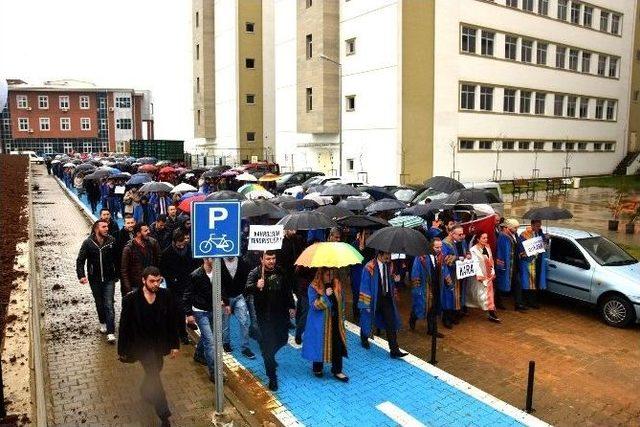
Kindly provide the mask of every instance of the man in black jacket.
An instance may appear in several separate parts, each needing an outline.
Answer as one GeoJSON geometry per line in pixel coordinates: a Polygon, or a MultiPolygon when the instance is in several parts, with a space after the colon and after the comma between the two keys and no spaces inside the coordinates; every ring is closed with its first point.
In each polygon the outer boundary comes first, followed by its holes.
{"type": "Polygon", "coordinates": [[[224,309],[222,323],[222,335],[223,347],[225,352],[231,352],[232,350],[230,343],[230,317],[233,313],[239,322],[241,329],[241,340],[242,354],[249,359],[255,359],[255,354],[249,349],[249,337],[250,317],[247,305],[243,294],[246,284],[249,271],[248,266],[245,261],[238,257],[224,257],[221,263],[221,290],[224,309]]]}
{"type": "Polygon", "coordinates": [[[115,344],[115,323],[114,296],[116,276],[114,238],[109,235],[108,229],[109,225],[107,221],[100,219],[93,224],[92,233],[82,244],[76,260],[76,268],[77,276],[81,284],[89,284],[93,295],[100,324],[99,331],[107,336],[107,341],[115,344]],[[85,273],[85,262],[87,265],[88,279],[85,273]]]}
{"type": "Polygon", "coordinates": [[[167,218],[166,214],[160,214],[154,223],[150,227],[151,236],[157,241],[160,247],[161,251],[163,251],[171,245],[172,241],[172,234],[171,230],[167,226],[167,218]]]}
{"type": "Polygon", "coordinates": [[[113,219],[109,210],[105,208],[104,208],[100,210],[100,219],[107,221],[109,225],[109,234],[115,239],[117,239],[119,228],[118,224],[113,219]]]}
{"type": "Polygon", "coordinates": [[[277,364],[275,358],[276,352],[288,342],[288,327],[290,320],[295,314],[295,306],[290,282],[286,281],[281,271],[276,265],[276,251],[267,251],[262,253],[261,264],[250,272],[247,280],[246,293],[253,295],[259,333],[258,341],[265,365],[266,372],[269,379],[269,389],[274,391],[278,389],[276,370],[277,364]]]}
{"type": "Polygon", "coordinates": [[[124,220],[124,225],[122,229],[117,233],[115,246],[116,266],[117,277],[121,279],[121,265],[122,253],[125,247],[129,241],[133,239],[134,235],[133,230],[135,226],[136,222],[131,214],[126,214],[124,220]]]}
{"type": "Polygon", "coordinates": [[[307,289],[309,282],[304,280],[302,284],[296,276],[296,270],[295,262],[300,254],[304,251],[306,245],[303,238],[294,230],[284,230],[285,235],[280,252],[278,254],[278,264],[281,266],[285,281],[289,283],[296,296],[297,300],[295,323],[295,343],[301,344],[309,305],[307,289]]]}
{"type": "Polygon", "coordinates": [[[178,323],[182,321],[179,317],[176,303],[170,292],[165,289],[160,288],[162,277],[158,268],[152,266],[144,269],[142,276],[142,286],[135,291],[126,295],[123,300],[119,331],[118,352],[121,361],[128,363],[140,361],[145,373],[140,390],[143,399],[154,405],[155,411],[162,422],[161,426],[169,426],[170,412],[160,376],[163,365],[163,357],[168,354],[173,360],[179,352],[179,342],[178,323]]]}

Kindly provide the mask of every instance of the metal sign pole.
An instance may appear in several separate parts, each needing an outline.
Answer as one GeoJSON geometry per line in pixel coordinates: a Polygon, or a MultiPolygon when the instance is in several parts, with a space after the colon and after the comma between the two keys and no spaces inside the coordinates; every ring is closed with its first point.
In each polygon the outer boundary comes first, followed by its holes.
{"type": "Polygon", "coordinates": [[[221,279],[221,261],[217,256],[214,260],[212,284],[212,305],[214,345],[215,384],[215,409],[217,414],[222,414],[224,410],[223,372],[222,332],[221,279]]]}

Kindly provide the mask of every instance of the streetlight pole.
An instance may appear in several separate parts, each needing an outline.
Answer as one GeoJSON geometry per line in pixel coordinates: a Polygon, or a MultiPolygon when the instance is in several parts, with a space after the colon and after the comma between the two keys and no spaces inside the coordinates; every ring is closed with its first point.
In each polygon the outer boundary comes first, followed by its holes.
{"type": "Polygon", "coordinates": [[[342,155],[343,150],[342,131],[342,64],[337,61],[331,59],[322,53],[319,57],[338,66],[338,93],[339,101],[338,99],[339,115],[339,154],[339,176],[342,177],[343,165],[342,166],[343,160],[342,155]]]}

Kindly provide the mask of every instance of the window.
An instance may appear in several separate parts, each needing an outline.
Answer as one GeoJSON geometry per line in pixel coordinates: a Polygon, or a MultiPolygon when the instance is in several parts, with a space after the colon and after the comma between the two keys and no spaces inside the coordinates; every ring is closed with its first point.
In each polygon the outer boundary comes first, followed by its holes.
{"type": "Polygon", "coordinates": [[[17,99],[17,108],[21,109],[25,109],[28,108],[28,100],[26,95],[18,95],[16,99],[17,99]]]}
{"type": "Polygon", "coordinates": [[[313,110],[313,92],[312,88],[308,87],[310,88],[306,88],[306,111],[309,112],[313,110]]]}
{"type": "Polygon", "coordinates": [[[571,142],[567,142],[565,145],[565,150],[568,151],[573,151],[574,149],[575,144],[571,142]]]}
{"type": "Polygon", "coordinates": [[[49,107],[49,101],[48,96],[44,95],[46,96],[38,96],[38,100],[39,108],[42,109],[48,109],[49,107]]]}
{"type": "Polygon", "coordinates": [[[595,116],[596,119],[603,119],[604,105],[604,103],[605,101],[601,99],[597,99],[596,101],[595,116]]]}
{"type": "Polygon", "coordinates": [[[345,41],[345,49],[346,55],[351,55],[355,54],[355,50],[356,46],[355,47],[356,39],[354,38],[352,38],[345,41]]]}
{"type": "Polygon", "coordinates": [[[245,25],[245,31],[248,33],[254,33],[255,31],[255,23],[253,22],[246,22],[245,25]]]}
{"type": "Polygon", "coordinates": [[[200,93],[200,77],[196,77],[196,92],[199,93],[200,93]]]}
{"type": "Polygon", "coordinates": [[[91,130],[91,125],[90,118],[81,118],[80,121],[80,129],[86,131],[91,130]]]}
{"type": "Polygon", "coordinates": [[[503,151],[504,150],[514,150],[515,145],[515,141],[502,141],[501,146],[503,151]]]}
{"type": "Polygon", "coordinates": [[[601,76],[604,76],[606,71],[606,67],[607,57],[599,53],[598,57],[598,61],[597,74],[601,76]]]}
{"type": "Polygon", "coordinates": [[[620,26],[620,16],[618,15],[612,14],[611,17],[611,33],[616,35],[619,34],[620,26]]]}
{"type": "Polygon", "coordinates": [[[589,73],[590,71],[590,67],[591,53],[587,52],[582,52],[582,58],[581,71],[584,73],[589,73]]]}
{"type": "Polygon", "coordinates": [[[609,60],[609,77],[616,77],[617,75],[617,65],[618,61],[617,58],[610,57],[609,60]]]}
{"type": "Polygon", "coordinates": [[[106,131],[107,129],[107,119],[100,118],[100,130],[106,131]]]}
{"type": "Polygon", "coordinates": [[[80,110],[81,109],[89,109],[90,107],[90,105],[89,96],[80,96],[79,101],[80,110]]]}
{"type": "Polygon", "coordinates": [[[561,151],[563,148],[563,142],[553,142],[552,145],[552,150],[555,151],[561,151]]]}
{"type": "Polygon", "coordinates": [[[587,147],[587,143],[585,142],[579,142],[577,146],[578,151],[586,151],[587,147]]]}
{"type": "Polygon", "coordinates": [[[533,41],[529,40],[522,40],[521,51],[521,61],[529,63],[532,62],[532,51],[533,41]]]}
{"type": "Polygon", "coordinates": [[[116,119],[116,127],[117,129],[128,130],[132,129],[132,120],[129,118],[119,118],[121,119],[116,119]]]}
{"type": "Polygon", "coordinates": [[[355,95],[348,95],[350,96],[346,96],[346,110],[349,111],[354,111],[355,109],[355,95]]]}
{"type": "Polygon", "coordinates": [[[557,19],[561,20],[566,21],[567,17],[567,0],[558,0],[557,11],[557,19]]]}
{"type": "Polygon", "coordinates": [[[355,164],[355,160],[352,158],[348,159],[346,159],[347,169],[347,171],[353,171],[354,169],[355,164]]]}
{"type": "Polygon", "coordinates": [[[9,118],[5,118],[2,122],[2,127],[3,131],[8,132],[10,131],[11,127],[11,121],[9,118]]]}
{"type": "Polygon", "coordinates": [[[493,145],[493,141],[487,140],[483,140],[479,141],[479,149],[484,150],[491,150],[493,145]]]}
{"type": "Polygon", "coordinates": [[[195,12],[195,25],[197,29],[199,26],[199,12],[195,12]]]}
{"type": "Polygon", "coordinates": [[[476,49],[475,50],[476,40],[476,29],[467,27],[462,27],[461,46],[461,51],[469,53],[475,53],[476,49]]]}
{"type": "Polygon", "coordinates": [[[115,107],[118,108],[131,108],[131,98],[127,96],[123,97],[116,97],[115,102],[115,107]]]}
{"type": "Polygon", "coordinates": [[[198,109],[197,112],[197,125],[200,126],[201,124],[201,110],[198,109]]]}
{"type": "Polygon", "coordinates": [[[575,117],[576,113],[576,106],[577,98],[578,97],[569,95],[567,99],[567,116],[570,117],[575,117]]]}
{"type": "Polygon", "coordinates": [[[541,115],[545,114],[545,106],[546,94],[541,92],[536,92],[535,99],[535,114],[541,115]]]}
{"type": "Polygon", "coordinates": [[[486,55],[493,56],[494,52],[494,41],[495,33],[493,32],[483,30],[481,33],[481,54],[486,55]]]}
{"type": "Polygon", "coordinates": [[[62,109],[69,109],[69,96],[59,96],[59,108],[62,109]]]}
{"type": "Polygon", "coordinates": [[[200,58],[200,51],[199,44],[196,44],[196,60],[199,60],[200,58]]]}
{"type": "Polygon", "coordinates": [[[462,150],[472,150],[474,149],[475,141],[473,140],[460,140],[459,143],[459,149],[462,150]]]}
{"type": "Polygon", "coordinates": [[[519,141],[518,144],[518,150],[523,150],[528,151],[530,148],[530,142],[528,141],[519,141]]]}
{"type": "Polygon", "coordinates": [[[467,85],[463,84],[461,87],[461,109],[466,109],[471,110],[475,109],[475,85],[467,85]]]}
{"type": "Polygon", "coordinates": [[[99,97],[99,109],[106,109],[107,107],[107,101],[105,97],[99,97]]]}
{"type": "Polygon", "coordinates": [[[579,268],[586,269],[590,268],[589,264],[575,244],[568,240],[562,238],[554,237],[551,239],[550,250],[550,256],[551,260],[579,268]]]}
{"type": "Polygon", "coordinates": [[[506,36],[505,39],[505,58],[508,59],[512,60],[516,60],[517,38],[513,36],[506,36]]]}
{"type": "Polygon", "coordinates": [[[579,24],[580,20],[581,4],[574,1],[572,1],[571,8],[571,23],[578,24],[579,24]]]}
{"type": "Polygon", "coordinates": [[[521,90],[520,93],[520,113],[526,113],[526,114],[530,113],[531,96],[531,92],[529,91],[525,91],[521,90]]]}
{"type": "Polygon", "coordinates": [[[543,141],[535,141],[534,144],[534,150],[544,150],[545,148],[545,142],[543,141]]]}
{"type": "Polygon", "coordinates": [[[247,142],[255,142],[256,134],[255,132],[246,132],[246,138],[247,142]]]}
{"type": "Polygon", "coordinates": [[[311,7],[313,3],[312,0],[306,0],[306,8],[310,8],[311,7]]]}
{"type": "Polygon", "coordinates": [[[602,149],[603,144],[601,143],[594,143],[594,146],[593,147],[594,151],[601,151],[602,149]]]}
{"type": "Polygon", "coordinates": [[[518,0],[506,0],[506,6],[516,8],[518,8],[518,0]]]}
{"type": "Polygon", "coordinates": [[[503,109],[504,112],[515,112],[515,106],[516,90],[514,89],[509,89],[505,88],[504,90],[504,94],[503,109]]]}
{"type": "Polygon", "coordinates": [[[39,126],[41,131],[49,131],[50,129],[50,118],[40,118],[39,121],[39,126]]]}
{"type": "Polygon", "coordinates": [[[246,94],[246,103],[249,104],[255,104],[255,94],[246,94]]]}
{"type": "Polygon", "coordinates": [[[604,150],[607,151],[614,151],[614,144],[612,143],[605,143],[604,146],[604,150]]]}
{"type": "Polygon", "coordinates": [[[548,16],[548,4],[549,6],[548,0],[538,0],[538,14],[546,16],[547,14],[548,16]]]}
{"type": "Polygon", "coordinates": [[[563,116],[564,95],[555,94],[554,99],[554,115],[557,116],[563,116]]]}
{"type": "Polygon", "coordinates": [[[564,47],[557,46],[556,49],[556,67],[559,68],[565,68],[565,64],[566,48],[564,47]]]}
{"type": "Polygon", "coordinates": [[[71,122],[70,118],[66,117],[62,117],[64,118],[60,118],[60,130],[63,131],[70,131],[71,129],[71,122]]]}
{"type": "Polygon", "coordinates": [[[311,59],[313,56],[313,43],[312,34],[307,34],[306,37],[306,59],[311,59]]]}
{"type": "Polygon", "coordinates": [[[569,69],[574,70],[572,71],[577,71],[578,67],[578,59],[579,51],[575,49],[570,49],[569,52],[569,69]]]}
{"type": "Polygon", "coordinates": [[[616,102],[612,100],[608,100],[606,106],[606,119],[609,120],[614,120],[614,114],[615,106],[616,102]]]}
{"type": "Polygon", "coordinates": [[[609,13],[604,11],[601,11],[600,16],[600,31],[608,31],[609,23],[609,13]]]}
{"type": "Polygon", "coordinates": [[[480,110],[491,111],[493,110],[493,92],[494,88],[490,87],[480,86],[480,110]]]}
{"type": "Polygon", "coordinates": [[[29,129],[29,119],[27,118],[19,118],[18,121],[18,125],[19,131],[28,131],[29,129]]]}
{"type": "Polygon", "coordinates": [[[248,69],[254,69],[255,67],[255,59],[253,58],[245,58],[245,67],[248,69]]]}
{"type": "Polygon", "coordinates": [[[588,116],[588,112],[589,98],[582,97],[580,98],[579,117],[582,118],[587,118],[588,116]]]}
{"type": "Polygon", "coordinates": [[[533,12],[534,4],[533,5],[533,0],[523,0],[522,7],[522,9],[526,11],[533,12]]]}
{"type": "Polygon", "coordinates": [[[536,47],[536,63],[542,65],[547,65],[547,51],[548,45],[547,43],[537,42],[536,47]]]}
{"type": "Polygon", "coordinates": [[[592,27],[593,9],[593,7],[585,5],[584,9],[583,20],[583,25],[586,27],[592,27]]]}

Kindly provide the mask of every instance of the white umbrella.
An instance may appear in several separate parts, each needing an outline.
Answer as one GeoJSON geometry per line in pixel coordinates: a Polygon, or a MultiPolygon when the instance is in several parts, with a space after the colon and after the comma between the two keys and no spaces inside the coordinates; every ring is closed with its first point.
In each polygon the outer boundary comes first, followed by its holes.
{"type": "Polygon", "coordinates": [[[193,192],[198,191],[198,189],[191,185],[187,183],[180,183],[171,190],[171,193],[180,193],[193,192]]]}
{"type": "Polygon", "coordinates": [[[474,204],[472,205],[476,213],[483,217],[486,216],[495,215],[495,211],[491,205],[487,204],[474,204]]]}
{"type": "Polygon", "coordinates": [[[63,164],[64,169],[65,168],[69,168],[67,167],[75,168],[76,166],[76,165],[70,162],[63,164]]]}
{"type": "Polygon", "coordinates": [[[333,201],[332,197],[328,196],[321,196],[319,192],[314,192],[304,196],[304,199],[307,199],[312,200],[319,204],[320,206],[324,205],[331,204],[333,201]]]}
{"type": "Polygon", "coordinates": [[[55,159],[50,162],[53,164],[61,163],[62,162],[58,159],[55,159]]]}
{"type": "Polygon", "coordinates": [[[264,199],[269,199],[275,197],[273,194],[268,191],[264,190],[255,190],[247,193],[245,195],[249,200],[264,199]]]}
{"type": "Polygon", "coordinates": [[[245,172],[235,177],[236,180],[241,181],[257,182],[258,180],[255,176],[246,172],[245,172]]]}

